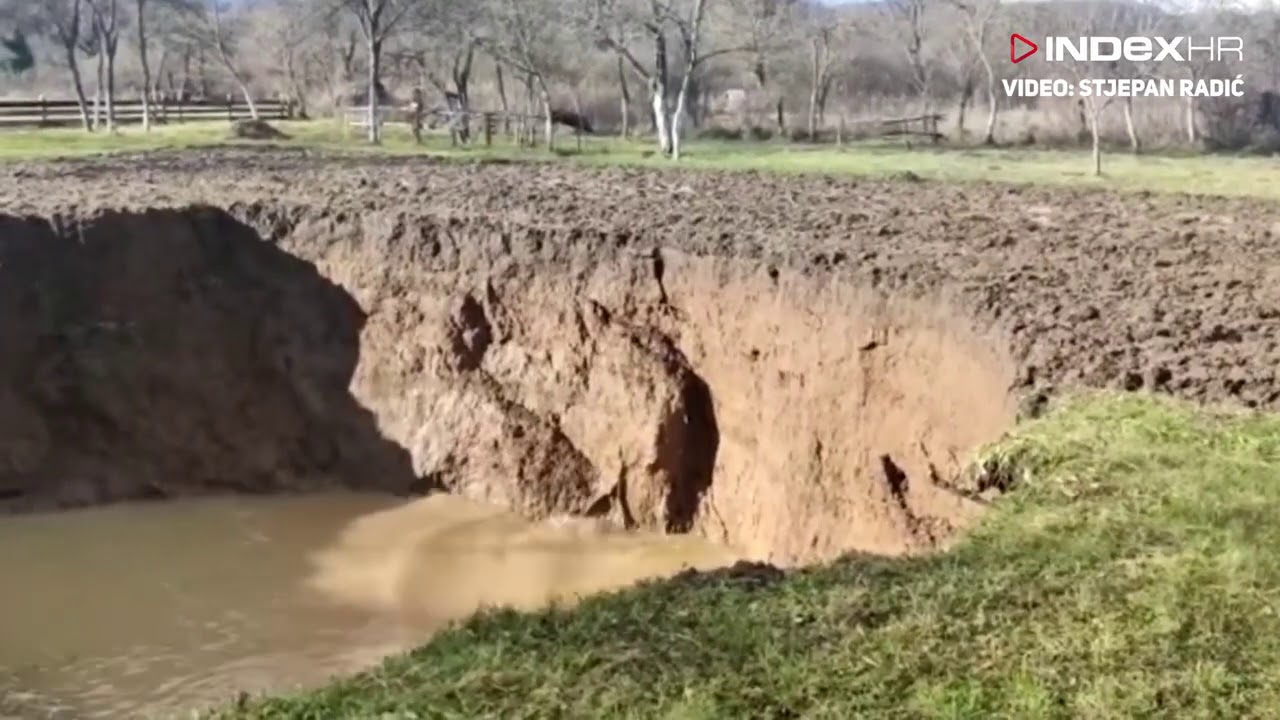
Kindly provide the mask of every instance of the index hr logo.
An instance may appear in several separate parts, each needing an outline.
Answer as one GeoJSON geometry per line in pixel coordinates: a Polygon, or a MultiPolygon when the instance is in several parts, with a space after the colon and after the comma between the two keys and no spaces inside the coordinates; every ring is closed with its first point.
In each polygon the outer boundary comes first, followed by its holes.
{"type": "MultiPolygon", "coordinates": [[[[1169,38],[1137,36],[1126,37],[1090,36],[1072,38],[1060,36],[1049,36],[1044,39],[1044,56],[1046,62],[1061,62],[1067,59],[1084,62],[1113,62],[1121,59],[1132,62],[1166,61],[1187,62],[1195,58],[1202,58],[1217,62],[1225,60],[1232,54],[1237,61],[1243,61],[1243,41],[1241,37],[1210,37],[1205,40],[1208,44],[1197,46],[1191,36],[1169,38]]],[[[1035,54],[1041,47],[1016,32],[1010,36],[1010,60],[1016,64],[1035,54]]]]}

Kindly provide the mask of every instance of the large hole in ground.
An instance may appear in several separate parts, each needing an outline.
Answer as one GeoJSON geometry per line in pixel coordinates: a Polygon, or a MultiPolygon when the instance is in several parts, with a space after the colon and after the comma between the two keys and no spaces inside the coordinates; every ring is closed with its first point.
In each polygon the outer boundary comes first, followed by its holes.
{"type": "Polygon", "coordinates": [[[0,410],[0,492],[14,509],[235,489],[267,492],[336,484],[407,492],[434,488],[505,504],[529,516],[592,515],[635,527],[706,534],[750,556],[784,564],[826,559],[849,550],[901,554],[935,547],[974,517],[978,506],[947,488],[974,447],[999,435],[1014,419],[1013,366],[998,335],[935,298],[896,297],[858,285],[836,271],[790,269],[754,259],[686,255],[671,249],[635,246],[624,237],[589,231],[381,214],[357,222],[303,209],[238,208],[240,220],[216,210],[103,215],[82,227],[60,230],[42,221],[7,219],[0,226],[0,340],[6,348],[0,410]]]}

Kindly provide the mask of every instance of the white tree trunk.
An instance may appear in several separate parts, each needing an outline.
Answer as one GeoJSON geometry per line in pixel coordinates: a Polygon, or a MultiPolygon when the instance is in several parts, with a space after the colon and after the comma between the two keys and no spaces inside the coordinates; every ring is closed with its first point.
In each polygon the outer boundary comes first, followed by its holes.
{"type": "Polygon", "coordinates": [[[1134,120],[1132,109],[1132,98],[1126,98],[1123,107],[1123,111],[1126,129],[1130,142],[1131,151],[1135,154],[1141,153],[1141,145],[1134,120]]]}
{"type": "MultiPolygon", "coordinates": [[[[378,86],[380,82],[380,44],[371,38],[368,43],[368,82],[367,95],[368,117],[367,140],[372,144],[381,144],[381,124],[379,120],[379,107],[378,86]]],[[[376,34],[378,28],[370,28],[370,38],[376,34]]]]}
{"type": "Polygon", "coordinates": [[[139,58],[143,77],[142,90],[142,124],[144,132],[149,132],[151,128],[151,105],[150,101],[151,83],[151,73],[147,51],[146,17],[145,0],[137,0],[136,4],[137,16],[137,31],[139,58]]]}
{"type": "Polygon", "coordinates": [[[681,126],[685,111],[687,91],[687,82],[683,81],[677,97],[676,105],[671,117],[670,128],[670,140],[671,156],[673,160],[679,160],[681,147],[681,126]]]}
{"type": "Polygon", "coordinates": [[[672,151],[672,136],[670,127],[671,117],[667,107],[665,86],[660,81],[652,83],[652,105],[656,132],[660,150],[663,155],[669,155],[672,151]]]}
{"type": "Polygon", "coordinates": [[[104,97],[105,75],[105,51],[99,46],[98,51],[96,70],[96,81],[93,108],[93,128],[96,130],[101,127],[101,119],[102,105],[104,97]]]}
{"type": "Polygon", "coordinates": [[[548,90],[545,87],[540,90],[542,108],[544,119],[544,140],[548,151],[554,150],[554,135],[555,127],[552,115],[551,98],[548,90]]]}
{"type": "Polygon", "coordinates": [[[1188,142],[1194,145],[1198,140],[1198,134],[1196,124],[1196,109],[1194,97],[1188,96],[1185,100],[1185,119],[1188,142]]]}
{"type": "Polygon", "coordinates": [[[1090,114],[1090,127],[1092,143],[1092,156],[1094,167],[1094,176],[1102,176],[1102,156],[1100,144],[1100,139],[1099,120],[1100,110],[1093,109],[1090,114]]]}
{"type": "Polygon", "coordinates": [[[999,109],[999,102],[997,92],[997,78],[989,60],[983,55],[983,63],[987,77],[986,90],[986,97],[988,105],[988,116],[984,136],[984,143],[988,145],[994,145],[999,109]]]}

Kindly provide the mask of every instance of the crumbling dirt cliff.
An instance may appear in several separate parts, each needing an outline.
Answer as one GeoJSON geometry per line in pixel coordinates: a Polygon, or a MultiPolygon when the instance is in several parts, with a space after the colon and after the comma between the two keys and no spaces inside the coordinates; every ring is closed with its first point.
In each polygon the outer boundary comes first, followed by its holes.
{"type": "Polygon", "coordinates": [[[530,516],[591,515],[629,526],[708,535],[780,564],[823,558],[851,549],[889,553],[930,549],[973,518],[979,507],[947,487],[976,445],[994,438],[1039,396],[1073,384],[1153,389],[1270,407],[1280,394],[1265,358],[1276,354],[1277,316],[1266,206],[1237,202],[1140,197],[1128,200],[992,188],[685,174],[347,161],[345,169],[306,156],[167,156],[79,165],[20,167],[1,185],[24,216],[0,220],[0,489],[13,510],[229,490],[267,492],[336,485],[410,493],[439,489],[506,504],[530,516]],[[328,178],[285,191],[299,167],[325,168],[328,178]],[[139,174],[132,184],[104,190],[103,173],[128,168],[139,174]],[[229,179],[244,164],[259,165],[251,182],[229,179]],[[191,205],[198,196],[218,198],[218,208],[191,205]]]}

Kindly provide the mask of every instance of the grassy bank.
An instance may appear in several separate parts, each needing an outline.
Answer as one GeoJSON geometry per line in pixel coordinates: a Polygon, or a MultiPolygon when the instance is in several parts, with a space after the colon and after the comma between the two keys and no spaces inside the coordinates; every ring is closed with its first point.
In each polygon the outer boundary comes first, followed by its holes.
{"type": "MultiPolygon", "coordinates": [[[[791,172],[817,172],[876,177],[910,172],[920,177],[956,181],[995,181],[1135,190],[1146,190],[1280,198],[1280,173],[1276,173],[1274,159],[1212,155],[1179,157],[1109,154],[1104,161],[1105,177],[1091,175],[1092,163],[1087,152],[1026,149],[908,149],[900,145],[854,144],[841,148],[773,142],[725,141],[697,141],[689,143],[683,165],[705,168],[791,172]]],[[[114,135],[86,133],[77,129],[20,130],[0,132],[0,161],[91,155],[95,153],[210,146],[229,142],[227,122],[203,122],[158,127],[148,134],[129,126],[114,135]]],[[[332,150],[401,154],[427,154],[456,157],[544,160],[558,156],[497,142],[494,147],[452,148],[446,138],[435,136],[419,147],[403,127],[390,127],[384,146],[373,150],[361,140],[358,131],[345,134],[334,120],[276,123],[292,137],[282,144],[332,150]]],[[[585,138],[580,154],[572,134],[560,139],[561,159],[573,162],[612,165],[670,166],[671,161],[654,155],[652,143],[646,140],[622,141],[612,138],[585,138]]]]}
{"type": "Polygon", "coordinates": [[[988,471],[1017,481],[977,530],[947,555],[907,560],[854,558],[762,583],[730,578],[664,583],[590,600],[572,612],[484,615],[373,671],[297,697],[258,700],[214,715],[224,720],[282,718],[737,718],[1252,717],[1267,716],[1280,706],[1280,465],[1280,419],[1268,415],[1201,411],[1176,401],[1141,396],[1094,395],[1066,401],[1043,418],[1027,423],[982,456],[988,471]]]}

